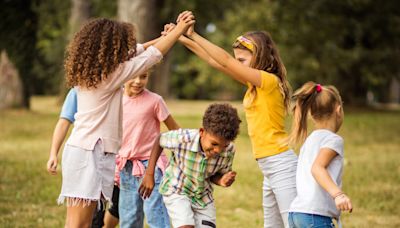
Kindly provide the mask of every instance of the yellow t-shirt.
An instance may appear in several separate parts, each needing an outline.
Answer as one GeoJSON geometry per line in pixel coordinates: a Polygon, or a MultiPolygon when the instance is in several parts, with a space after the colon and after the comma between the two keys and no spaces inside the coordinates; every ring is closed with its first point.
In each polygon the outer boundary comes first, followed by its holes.
{"type": "Polygon", "coordinates": [[[282,144],[281,140],[287,137],[284,127],[285,111],[283,94],[282,96],[279,86],[279,78],[273,74],[263,71],[261,71],[262,82],[260,87],[256,87],[256,96],[251,103],[251,84],[248,85],[249,87],[244,97],[243,102],[245,110],[248,127],[248,133],[251,140],[253,153],[256,159],[265,157],[275,155],[288,150],[287,144],[282,144]]]}

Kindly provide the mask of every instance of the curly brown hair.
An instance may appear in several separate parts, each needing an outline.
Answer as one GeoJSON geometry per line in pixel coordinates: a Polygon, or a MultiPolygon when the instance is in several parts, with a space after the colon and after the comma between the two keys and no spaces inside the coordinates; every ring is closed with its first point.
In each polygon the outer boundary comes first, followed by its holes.
{"type": "Polygon", "coordinates": [[[127,60],[135,54],[136,46],[135,30],[132,24],[101,18],[92,20],[87,23],[77,32],[72,40],[69,44],[66,51],[66,58],[64,64],[66,75],[66,81],[69,87],[80,86],[87,88],[96,88],[98,84],[104,80],[117,68],[119,64],[127,60]]]}
{"type": "Polygon", "coordinates": [[[241,122],[240,118],[239,118],[237,110],[228,103],[224,103],[220,104],[211,104],[207,109],[203,117],[203,128],[207,131],[220,137],[224,138],[225,140],[232,141],[236,138],[239,132],[239,126],[241,122]]]}

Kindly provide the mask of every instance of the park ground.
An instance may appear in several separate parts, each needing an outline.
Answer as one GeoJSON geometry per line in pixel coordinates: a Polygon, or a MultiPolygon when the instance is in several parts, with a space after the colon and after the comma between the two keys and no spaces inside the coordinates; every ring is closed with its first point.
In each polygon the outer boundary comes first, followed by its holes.
{"type": "MultiPolygon", "coordinates": [[[[56,204],[61,184],[61,175],[51,176],[46,172],[46,163],[48,158],[52,132],[57,121],[60,108],[55,97],[32,97],[32,111],[22,110],[12,110],[0,111],[0,227],[63,227],[65,215],[65,207],[56,204]]],[[[389,111],[345,106],[345,119],[344,124],[339,132],[345,139],[345,167],[343,181],[343,189],[351,197],[354,207],[353,213],[343,213],[343,221],[344,227],[400,227],[400,111],[389,111]]],[[[234,106],[238,108],[243,121],[240,135],[236,141],[237,151],[234,163],[234,169],[238,174],[236,181],[231,188],[215,187],[215,193],[217,212],[217,226],[223,228],[247,227],[251,228],[262,227],[262,176],[252,155],[243,111],[239,102],[232,102],[234,106]]],[[[211,101],[178,101],[172,100],[167,102],[171,112],[181,126],[185,128],[195,128],[200,126],[202,113],[211,101]]]]}

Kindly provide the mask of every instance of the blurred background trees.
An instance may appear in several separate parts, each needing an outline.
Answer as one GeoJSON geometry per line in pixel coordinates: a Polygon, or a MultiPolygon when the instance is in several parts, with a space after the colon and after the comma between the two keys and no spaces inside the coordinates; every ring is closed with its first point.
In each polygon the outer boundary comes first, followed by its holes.
{"type": "MultiPolygon", "coordinates": [[[[22,80],[25,100],[24,106],[29,108],[29,97],[34,94],[64,94],[63,71],[63,63],[65,46],[72,33],[78,29],[82,23],[90,17],[103,17],[114,18],[135,23],[138,29],[138,40],[142,42],[155,38],[159,35],[165,23],[173,22],[180,11],[187,9],[192,10],[196,17],[196,30],[231,53],[231,45],[235,38],[246,31],[255,30],[266,30],[271,33],[281,52],[293,88],[297,88],[306,81],[313,80],[322,84],[333,84],[337,86],[346,102],[361,104],[366,103],[368,93],[370,100],[381,102],[399,102],[400,56],[400,3],[395,0],[378,1],[368,0],[323,0],[317,1],[305,0],[301,1],[291,0],[238,0],[234,1],[222,0],[218,1],[206,0],[179,1],[173,0],[86,0],[73,0],[69,1],[55,0],[0,0],[0,10],[2,18],[0,22],[0,50],[5,50],[17,69],[22,80]]],[[[245,88],[218,72],[210,68],[180,44],[176,44],[173,50],[153,74],[150,85],[150,89],[167,97],[186,99],[241,99],[245,88]]]]}

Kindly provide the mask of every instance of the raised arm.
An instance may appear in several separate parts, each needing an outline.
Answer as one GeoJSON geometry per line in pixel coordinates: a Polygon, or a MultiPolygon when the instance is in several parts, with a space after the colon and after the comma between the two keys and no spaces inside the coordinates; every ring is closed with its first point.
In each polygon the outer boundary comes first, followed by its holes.
{"type": "Polygon", "coordinates": [[[162,36],[160,40],[156,43],[153,46],[157,48],[164,56],[168,51],[175,43],[182,34],[185,33],[190,26],[195,23],[193,14],[189,11],[185,11],[180,14],[181,19],[178,23],[175,29],[169,33],[165,36],[162,36]]]}
{"type": "MultiPolygon", "coordinates": [[[[225,67],[220,64],[215,60],[201,47],[195,42],[192,40],[182,35],[179,39],[180,44],[181,43],[195,54],[200,58],[206,62],[208,64],[214,68],[228,75],[232,74],[229,69],[225,67]]],[[[244,84],[245,84],[245,81],[239,81],[244,84]]]]}
{"type": "Polygon", "coordinates": [[[261,74],[259,70],[246,66],[237,60],[228,53],[223,49],[212,43],[195,32],[194,32],[188,37],[192,40],[198,44],[204,51],[208,53],[209,56],[217,62],[223,67],[229,69],[227,72],[229,76],[236,80],[240,82],[248,82],[260,88],[261,84],[261,74]]]}

